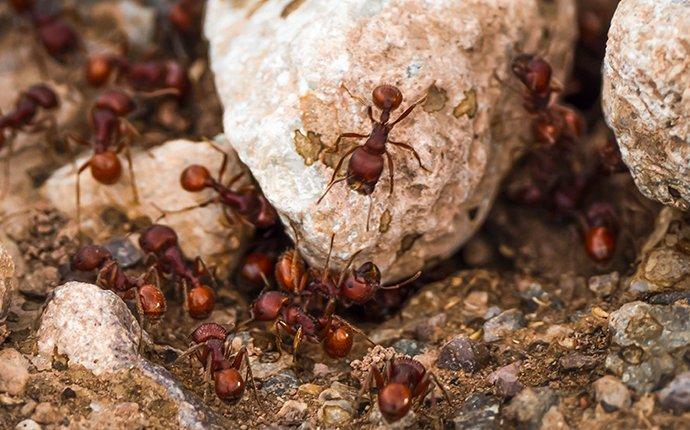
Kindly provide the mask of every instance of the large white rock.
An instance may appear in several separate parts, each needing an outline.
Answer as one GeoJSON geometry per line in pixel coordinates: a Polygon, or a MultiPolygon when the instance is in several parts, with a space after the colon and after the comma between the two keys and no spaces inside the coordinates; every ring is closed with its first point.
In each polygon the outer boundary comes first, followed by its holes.
{"type": "MultiPolygon", "coordinates": [[[[119,182],[110,186],[101,185],[93,179],[89,171],[82,172],[81,179],[82,222],[84,231],[95,236],[99,240],[106,240],[110,233],[99,216],[102,210],[109,206],[118,208],[132,219],[145,215],[154,221],[162,214],[156,207],[169,211],[193,206],[214,196],[210,189],[200,193],[190,193],[181,188],[180,175],[184,168],[192,164],[203,164],[216,176],[222,161],[222,155],[205,142],[194,142],[186,140],[175,140],[166,143],[148,152],[137,153],[134,157],[134,169],[140,197],[140,205],[135,204],[124,157],[122,157],[123,175],[119,182]]],[[[189,257],[201,256],[209,263],[217,266],[221,275],[227,274],[234,266],[239,256],[239,249],[249,233],[250,228],[245,223],[236,223],[229,225],[219,204],[212,204],[205,207],[167,216],[159,222],[172,226],[178,233],[182,248],[189,257]]],[[[75,195],[76,169],[74,165],[66,165],[54,173],[42,189],[42,193],[61,211],[73,217],[76,211],[75,195]]],[[[235,153],[224,139],[218,139],[215,143],[229,154],[229,163],[224,178],[228,179],[244,170],[235,153]]],[[[81,165],[86,159],[80,158],[77,164],[81,165]]]]}
{"type": "Polygon", "coordinates": [[[604,66],[603,106],[608,123],[615,132],[625,162],[629,166],[638,187],[646,196],[687,211],[690,205],[690,0],[623,0],[619,5],[611,24],[604,66]]]}
{"type": "MultiPolygon", "coordinates": [[[[519,133],[527,128],[528,120],[514,121],[522,113],[519,97],[493,77],[495,73],[510,81],[509,60],[519,52],[546,52],[560,79],[571,55],[571,45],[575,32],[573,1],[544,2],[533,0],[366,0],[248,1],[212,0],[208,1],[205,32],[210,42],[211,64],[224,108],[225,133],[282,217],[299,225],[300,251],[313,263],[324,263],[331,233],[337,233],[334,264],[341,264],[355,251],[364,249],[360,260],[371,259],[379,265],[387,279],[399,278],[451,253],[478,228],[490,207],[498,184],[513,159],[519,133]],[[319,206],[315,203],[325,189],[339,156],[326,153],[341,132],[369,133],[371,126],[364,109],[340,87],[344,85],[367,100],[373,88],[382,83],[398,85],[404,96],[403,108],[423,96],[434,83],[435,90],[424,107],[418,109],[395,129],[390,138],[413,145],[432,174],[420,170],[411,154],[398,148],[390,148],[395,162],[395,193],[390,197],[386,167],[371,201],[340,183],[319,206]],[[371,231],[366,231],[367,213],[372,203],[371,231]]],[[[342,155],[353,141],[341,146],[342,155]]]]}

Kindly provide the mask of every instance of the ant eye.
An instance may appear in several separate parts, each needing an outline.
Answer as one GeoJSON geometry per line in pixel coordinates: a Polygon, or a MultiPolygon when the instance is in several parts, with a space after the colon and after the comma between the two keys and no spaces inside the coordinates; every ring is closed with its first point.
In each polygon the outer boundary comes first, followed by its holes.
{"type": "Polygon", "coordinates": [[[372,99],[377,107],[382,110],[393,110],[398,108],[401,104],[403,100],[402,94],[397,87],[390,85],[382,85],[375,88],[372,94],[372,99]]]}

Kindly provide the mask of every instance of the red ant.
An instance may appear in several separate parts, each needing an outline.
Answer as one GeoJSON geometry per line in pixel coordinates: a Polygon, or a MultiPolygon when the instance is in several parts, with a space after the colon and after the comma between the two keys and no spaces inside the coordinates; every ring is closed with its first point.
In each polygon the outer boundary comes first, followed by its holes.
{"type": "Polygon", "coordinates": [[[274,268],[274,258],[269,254],[262,252],[252,252],[246,255],[240,269],[240,273],[243,279],[255,286],[262,285],[268,282],[267,280],[274,268]]]}
{"type": "Polygon", "coordinates": [[[410,358],[397,357],[390,360],[384,367],[382,373],[377,367],[372,366],[367,380],[360,390],[359,399],[366,390],[371,395],[372,384],[378,389],[378,406],[385,419],[390,423],[400,420],[406,415],[415,403],[421,404],[424,400],[433,390],[434,386],[438,387],[449,404],[451,403],[450,397],[446,389],[439,381],[435,374],[426,370],[420,362],[410,358]]]}
{"type": "Polygon", "coordinates": [[[193,268],[189,267],[187,260],[180,247],[177,235],[172,228],[157,223],[142,230],[139,239],[139,245],[144,252],[152,254],[156,259],[156,268],[163,274],[169,275],[182,286],[184,298],[184,307],[192,318],[203,319],[209,316],[215,305],[215,295],[213,289],[203,284],[200,277],[203,272],[212,276],[199,256],[195,259],[193,268]]]}
{"type": "Polygon", "coordinates": [[[602,202],[593,203],[587,210],[586,215],[585,242],[585,249],[589,257],[596,262],[604,262],[609,260],[614,256],[616,245],[615,211],[611,204],[602,202]]]}
{"type": "Polygon", "coordinates": [[[56,124],[54,116],[49,115],[38,121],[35,120],[39,112],[39,108],[46,110],[55,110],[59,105],[58,95],[50,88],[43,84],[36,84],[20,94],[15,104],[15,109],[3,115],[0,111],[0,150],[6,141],[5,130],[10,130],[8,140],[8,154],[6,159],[5,172],[6,187],[9,183],[9,170],[10,166],[9,162],[13,152],[13,143],[16,133],[22,131],[28,133],[34,133],[48,129],[55,129],[56,124]]]}
{"type": "Polygon", "coordinates": [[[178,357],[177,362],[185,357],[194,355],[205,368],[205,379],[209,384],[213,378],[216,394],[222,401],[233,402],[240,400],[245,392],[246,382],[250,382],[253,393],[258,402],[257,391],[250,364],[246,347],[242,347],[233,357],[226,358],[232,349],[226,344],[230,332],[220,325],[215,323],[204,323],[197,327],[190,336],[192,345],[188,350],[178,357]],[[246,364],[246,373],[244,377],[240,373],[242,364],[246,364]]]}
{"type": "Polygon", "coordinates": [[[139,133],[125,117],[135,109],[134,99],[127,94],[119,90],[106,90],[99,95],[89,114],[89,121],[92,132],[92,139],[88,141],[77,135],[69,134],[66,138],[79,144],[93,147],[93,156],[77,169],[76,192],[77,220],[80,225],[81,198],[80,183],[80,174],[89,167],[94,180],[105,185],[112,185],[120,179],[122,172],[122,166],[117,154],[124,150],[129,169],[131,186],[135,202],[139,201],[138,191],[136,185],[130,149],[130,137],[139,133]]]}
{"type": "Polygon", "coordinates": [[[393,194],[394,182],[394,164],[392,158],[385,145],[390,144],[411,151],[423,170],[430,172],[422,163],[419,155],[413,147],[405,143],[389,140],[389,134],[397,124],[410,115],[415,108],[426,100],[426,96],[408,107],[394,122],[389,122],[391,112],[399,107],[403,100],[403,95],[397,87],[390,85],[380,85],[373,90],[372,95],[373,104],[382,111],[378,121],[374,118],[372,106],[349,93],[354,98],[367,106],[367,112],[373,126],[370,135],[355,133],[343,133],[338,136],[332,152],[337,152],[341,140],[345,138],[367,139],[365,143],[352,149],[340,158],[325,192],[317,202],[319,204],[335,184],[346,180],[350,188],[363,195],[369,195],[373,193],[383,171],[384,163],[383,154],[387,157],[390,182],[390,194],[393,194]],[[346,176],[340,179],[336,179],[344,161],[350,154],[346,176]]]}
{"type": "Polygon", "coordinates": [[[87,245],[78,250],[73,257],[71,264],[71,269],[86,272],[98,270],[96,285],[103,287],[116,293],[123,299],[135,299],[140,325],[140,336],[139,349],[143,347],[143,326],[145,321],[158,321],[165,314],[167,303],[164,295],[158,286],[157,276],[152,284],[146,281],[154,272],[150,271],[139,277],[128,276],[123,270],[107,249],[96,245],[87,245]]]}

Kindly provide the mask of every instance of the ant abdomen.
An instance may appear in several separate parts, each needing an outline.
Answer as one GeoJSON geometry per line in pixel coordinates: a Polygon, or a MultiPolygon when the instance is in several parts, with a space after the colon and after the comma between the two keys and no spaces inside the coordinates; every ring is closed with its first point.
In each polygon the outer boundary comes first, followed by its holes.
{"type": "Polygon", "coordinates": [[[139,240],[140,247],[146,252],[156,254],[172,246],[177,245],[178,241],[177,235],[173,229],[167,226],[156,224],[148,227],[142,231],[139,240]]]}

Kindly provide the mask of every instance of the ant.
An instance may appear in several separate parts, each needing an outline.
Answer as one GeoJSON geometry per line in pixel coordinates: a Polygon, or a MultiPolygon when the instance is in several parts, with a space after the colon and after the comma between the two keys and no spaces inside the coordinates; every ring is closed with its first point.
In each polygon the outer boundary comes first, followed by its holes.
{"type": "Polygon", "coordinates": [[[597,202],[590,205],[585,214],[586,221],[585,234],[585,249],[589,257],[596,262],[600,263],[605,262],[611,259],[615,253],[616,243],[615,211],[611,203],[597,202]]]}
{"type": "Polygon", "coordinates": [[[411,151],[423,170],[430,172],[422,163],[419,155],[413,147],[405,143],[389,140],[389,134],[397,124],[409,116],[415,108],[426,100],[426,96],[411,105],[393,122],[389,122],[391,112],[399,108],[403,100],[403,95],[397,87],[390,85],[380,85],[373,90],[372,95],[373,104],[381,111],[380,119],[376,120],[373,115],[373,108],[361,99],[353,95],[345,88],[348,93],[354,98],[367,106],[367,113],[372,124],[372,132],[368,135],[356,133],[343,133],[338,136],[332,151],[337,153],[341,140],[345,138],[367,139],[365,143],[354,148],[341,157],[337,164],[331,179],[324,193],[317,202],[318,205],[336,183],[346,181],[350,188],[363,195],[372,195],[383,171],[384,165],[383,154],[387,157],[390,182],[390,194],[392,195],[394,187],[394,162],[386,146],[390,144],[411,151]],[[346,176],[340,179],[336,179],[344,161],[350,154],[346,176]]]}
{"type": "Polygon", "coordinates": [[[385,364],[382,372],[376,366],[372,366],[366,381],[360,391],[357,404],[366,390],[371,396],[372,384],[378,389],[378,406],[386,421],[390,423],[400,420],[406,415],[415,403],[421,404],[433,390],[435,385],[441,390],[447,402],[451,404],[450,397],[446,389],[439,381],[435,374],[427,370],[419,361],[406,357],[395,357],[385,364]]]}
{"type": "Polygon", "coordinates": [[[213,310],[215,303],[215,294],[213,290],[201,282],[200,275],[204,273],[211,275],[200,257],[195,258],[193,268],[189,267],[187,259],[181,250],[176,232],[170,227],[158,224],[154,224],[142,230],[139,239],[139,245],[143,251],[153,255],[156,260],[155,267],[160,273],[169,275],[182,287],[184,298],[184,307],[191,317],[197,319],[207,318],[213,310]]]}
{"type": "Polygon", "coordinates": [[[74,134],[68,134],[67,138],[75,143],[93,148],[93,154],[91,158],[77,169],[76,192],[77,218],[79,225],[81,217],[81,203],[80,176],[83,171],[89,168],[94,179],[98,182],[105,185],[111,185],[117,182],[122,174],[122,166],[117,154],[124,150],[128,165],[131,185],[135,203],[139,203],[139,199],[132,162],[130,147],[131,136],[139,133],[126,118],[135,108],[135,103],[132,97],[120,90],[105,90],[98,96],[89,114],[89,121],[92,132],[90,141],[74,134]]]}
{"type": "Polygon", "coordinates": [[[3,115],[0,111],[0,150],[8,141],[8,154],[6,159],[5,172],[6,187],[9,183],[10,167],[9,161],[13,153],[13,143],[17,132],[22,131],[28,133],[34,133],[48,129],[55,129],[56,125],[54,115],[49,115],[38,121],[35,120],[39,112],[39,108],[46,110],[55,110],[59,105],[59,100],[56,92],[46,85],[42,84],[37,84],[30,87],[19,95],[13,110],[3,115]],[[10,130],[9,136],[6,141],[5,130],[10,130]]]}
{"type": "Polygon", "coordinates": [[[155,276],[154,283],[146,282],[151,274],[155,275],[155,271],[149,271],[145,274],[138,277],[133,277],[125,274],[117,261],[108,250],[101,246],[95,245],[87,245],[78,250],[74,255],[71,262],[71,269],[87,273],[98,269],[96,285],[112,291],[119,295],[123,299],[134,299],[135,301],[140,324],[139,349],[143,348],[143,326],[145,321],[158,321],[164,314],[167,308],[167,303],[164,295],[158,285],[158,280],[155,276]]]}
{"type": "Polygon", "coordinates": [[[178,33],[185,35],[192,35],[198,32],[203,10],[203,0],[179,0],[172,5],[168,12],[168,21],[178,33]]]}
{"type": "Polygon", "coordinates": [[[242,278],[250,283],[251,285],[256,286],[268,283],[267,279],[274,270],[274,257],[273,257],[267,253],[255,251],[256,252],[251,252],[246,255],[239,271],[242,278]]]}
{"type": "Polygon", "coordinates": [[[224,402],[235,402],[241,399],[246,389],[246,382],[250,381],[252,392],[258,401],[257,389],[251,368],[246,347],[242,347],[236,354],[228,359],[227,355],[232,351],[227,342],[230,332],[220,325],[215,323],[205,323],[198,326],[190,336],[191,344],[190,348],[177,358],[178,362],[185,357],[195,356],[204,367],[205,380],[210,383],[213,378],[216,395],[224,402]],[[244,377],[240,373],[242,364],[246,364],[246,373],[244,377]]]}
{"type": "Polygon", "coordinates": [[[223,154],[223,159],[217,179],[214,179],[206,167],[199,165],[188,166],[181,174],[180,181],[182,188],[189,192],[200,192],[207,188],[211,188],[217,193],[216,197],[194,206],[174,211],[176,213],[182,212],[199,207],[203,207],[216,202],[222,204],[224,209],[228,209],[231,212],[225,212],[226,218],[233,224],[233,218],[238,218],[242,221],[254,227],[262,229],[274,226],[277,222],[278,216],[276,211],[263,194],[259,192],[252,186],[244,187],[237,191],[232,191],[232,186],[244,176],[244,172],[233,177],[227,185],[223,185],[223,175],[228,165],[228,157],[226,153],[212,143],[208,142],[212,147],[223,154]]]}

